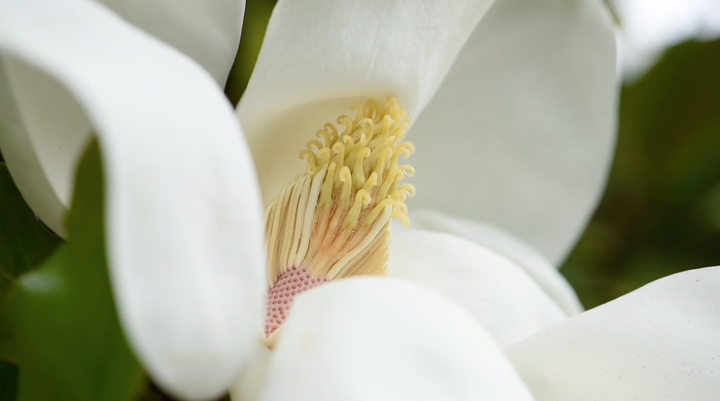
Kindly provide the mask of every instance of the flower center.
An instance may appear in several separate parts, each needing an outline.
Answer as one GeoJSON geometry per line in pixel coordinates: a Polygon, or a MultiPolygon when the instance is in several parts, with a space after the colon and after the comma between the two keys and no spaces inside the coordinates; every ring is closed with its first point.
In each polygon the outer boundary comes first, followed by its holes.
{"type": "Polygon", "coordinates": [[[309,141],[306,149],[300,152],[300,157],[307,159],[306,172],[295,179],[275,198],[265,210],[266,237],[269,289],[264,326],[266,337],[275,332],[283,322],[296,295],[330,280],[357,275],[387,275],[388,267],[391,217],[399,218],[404,226],[408,224],[406,198],[415,194],[415,188],[409,184],[398,184],[402,178],[415,174],[411,165],[398,165],[401,155],[405,160],[414,150],[414,145],[403,140],[409,124],[408,116],[392,97],[385,102],[368,101],[363,105],[355,105],[356,114],[354,118],[344,115],[338,117],[337,123],[345,128],[340,133],[335,125],[328,123],[315,134],[317,138],[309,141]]]}

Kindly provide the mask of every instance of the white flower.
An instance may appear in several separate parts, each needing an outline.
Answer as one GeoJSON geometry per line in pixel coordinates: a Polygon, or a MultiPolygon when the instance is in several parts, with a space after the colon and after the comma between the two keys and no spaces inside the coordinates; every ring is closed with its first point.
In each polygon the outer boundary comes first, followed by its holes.
{"type": "Polygon", "coordinates": [[[571,289],[552,266],[562,259],[582,229],[600,194],[612,151],[616,92],[613,27],[599,0],[416,1],[339,2],[330,0],[280,1],[274,11],[256,69],[238,111],[256,165],[242,140],[241,129],[216,83],[223,83],[237,42],[243,3],[230,0],[134,3],[106,2],[124,17],[191,56],[194,60],[129,24],[106,8],[88,0],[1,0],[0,5],[0,146],[14,179],[29,204],[47,224],[60,233],[72,186],[72,171],[91,131],[97,135],[105,162],[108,260],[119,315],[132,347],[152,376],[167,389],[186,398],[214,397],[242,376],[236,397],[258,396],[260,400],[438,400],[711,399],[717,391],[720,270],[702,269],[666,278],[599,308],[570,317],[581,310],[571,289]],[[268,202],[306,168],[297,155],[316,131],[357,102],[394,96],[416,122],[407,135],[419,149],[412,162],[419,172],[413,180],[420,194],[410,204],[414,227],[392,231],[391,275],[403,279],[359,278],[327,283],[297,299],[272,354],[260,345],[265,273],[260,195],[268,202]]]}

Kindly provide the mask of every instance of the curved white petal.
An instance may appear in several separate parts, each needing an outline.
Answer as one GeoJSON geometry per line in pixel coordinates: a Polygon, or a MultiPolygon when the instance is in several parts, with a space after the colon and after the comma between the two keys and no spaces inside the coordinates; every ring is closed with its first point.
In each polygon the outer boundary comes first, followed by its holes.
{"type": "Polygon", "coordinates": [[[309,400],[318,401],[389,401],[404,400],[423,401],[532,400],[528,390],[512,369],[499,348],[474,320],[455,304],[431,291],[399,281],[385,278],[353,278],[330,283],[299,296],[286,323],[276,349],[271,357],[266,384],[260,396],[259,401],[309,400]]]}
{"type": "Polygon", "coordinates": [[[597,400],[601,401],[632,400],[646,401],[669,400],[712,401],[718,398],[720,382],[720,266],[685,272],[664,278],[622,297],[565,321],[506,349],[515,366],[528,384],[538,400],[567,401],[597,400]]]}
{"type": "Polygon", "coordinates": [[[411,161],[418,172],[413,180],[419,195],[408,201],[408,206],[421,206],[490,223],[523,239],[545,254],[555,265],[560,263],[581,233],[601,194],[614,147],[617,88],[614,30],[607,12],[599,0],[554,1],[498,0],[476,28],[435,97],[412,129],[409,137],[418,148],[411,161]]]}
{"type": "Polygon", "coordinates": [[[546,257],[518,238],[492,225],[471,220],[454,217],[436,211],[423,209],[417,210],[413,209],[411,213],[411,227],[449,233],[465,238],[500,254],[509,259],[524,270],[561,308],[569,316],[582,312],[583,308],[579,301],[575,292],[567,281],[547,259],[546,257]]]}
{"type": "Polygon", "coordinates": [[[395,96],[411,118],[415,118],[433,95],[471,31],[494,0],[448,0],[440,2],[433,0],[409,1],[395,0],[347,1],[339,0],[280,0],[274,9],[254,71],[238,109],[239,116],[258,168],[263,198],[268,201],[287,185],[294,176],[304,171],[306,165],[297,156],[316,131],[342,114],[352,114],[352,105],[369,98],[383,100],[389,96],[395,96]]]}
{"type": "Polygon", "coordinates": [[[14,181],[28,204],[45,224],[61,236],[66,237],[64,221],[71,199],[76,163],[91,136],[90,123],[79,105],[55,80],[11,58],[0,58],[0,145],[14,181]]]}
{"type": "MultiPolygon", "coordinates": [[[[76,143],[88,132],[72,132],[72,128],[91,128],[97,133],[105,167],[106,221],[108,262],[119,315],[131,345],[152,376],[168,389],[187,398],[206,398],[223,392],[249,360],[253,341],[260,330],[263,283],[263,269],[259,197],[253,167],[231,107],[209,75],[187,57],[133,27],[94,2],[49,0],[3,0],[0,4],[0,52],[5,68],[3,77],[15,99],[17,130],[2,133],[2,149],[14,178],[26,199],[44,191],[28,192],[22,189],[49,182],[25,182],[23,160],[40,160],[41,171],[72,170],[78,156],[76,143]],[[14,154],[29,150],[5,145],[24,141],[34,146],[35,153],[14,159],[14,154]],[[84,111],[86,124],[77,124],[75,113],[65,116],[54,109],[84,111]],[[66,138],[73,150],[53,153],[54,147],[62,147],[66,138]]],[[[47,174],[47,178],[70,188],[71,177],[47,174]]]]}
{"type": "Polygon", "coordinates": [[[393,228],[390,268],[390,277],[401,278],[434,289],[460,305],[478,321],[499,344],[506,345],[519,341],[565,318],[564,314],[555,302],[514,262],[491,250],[454,235],[427,231],[393,228]]]}
{"type": "Polygon", "coordinates": [[[241,34],[245,4],[245,0],[96,0],[106,5],[137,26],[180,50],[194,59],[208,71],[223,88],[236,56],[241,34]]]}

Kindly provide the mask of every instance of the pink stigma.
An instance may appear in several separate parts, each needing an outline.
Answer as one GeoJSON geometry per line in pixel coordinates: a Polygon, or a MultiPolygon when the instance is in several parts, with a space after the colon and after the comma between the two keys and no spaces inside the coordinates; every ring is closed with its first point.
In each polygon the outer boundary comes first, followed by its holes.
{"type": "Polygon", "coordinates": [[[266,314],[264,322],[264,329],[266,336],[272,334],[286,319],[295,296],[303,292],[318,286],[328,281],[325,277],[318,277],[314,274],[306,267],[293,267],[280,275],[269,291],[266,306],[266,314]]]}

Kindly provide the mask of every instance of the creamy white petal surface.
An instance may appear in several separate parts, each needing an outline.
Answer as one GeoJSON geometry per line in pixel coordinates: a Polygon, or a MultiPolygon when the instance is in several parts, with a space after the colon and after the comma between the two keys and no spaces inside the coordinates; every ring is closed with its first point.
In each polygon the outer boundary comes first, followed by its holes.
{"type": "MultiPolygon", "coordinates": [[[[14,130],[2,132],[2,150],[24,196],[40,194],[23,190],[44,182],[23,182],[23,160],[35,158],[40,164],[29,168],[50,171],[75,165],[77,154],[59,151],[56,158],[44,160],[45,153],[62,146],[64,134],[73,145],[88,132],[71,132],[73,128],[93,129],[97,134],[105,166],[107,248],[111,279],[120,318],[133,349],[155,380],[172,392],[191,399],[217,396],[229,386],[249,360],[262,309],[263,267],[259,198],[251,160],[230,105],[211,77],[189,58],[130,25],[94,2],[71,0],[5,0],[0,3],[0,51],[4,68],[5,95],[16,96],[14,130]],[[36,154],[15,158],[12,154],[29,150],[5,145],[23,141],[35,146],[36,154]],[[70,121],[53,111],[53,107],[71,110],[70,121]],[[45,116],[44,130],[34,131],[37,116],[45,116]],[[80,109],[86,116],[84,121],[75,114],[80,109]]],[[[70,177],[47,176],[71,188],[70,177]]]]}
{"type": "Polygon", "coordinates": [[[500,254],[509,259],[524,270],[561,308],[568,316],[580,313],[583,309],[573,289],[567,281],[547,259],[546,257],[518,238],[492,225],[471,220],[454,217],[436,211],[424,209],[413,209],[411,213],[411,227],[415,228],[449,233],[465,238],[500,254]]]}
{"type": "Polygon", "coordinates": [[[308,400],[319,401],[386,401],[489,400],[528,401],[533,399],[491,337],[461,308],[434,292],[397,280],[373,277],[339,280],[300,295],[296,300],[276,349],[271,357],[266,384],[260,395],[260,401],[308,400]]]}
{"type": "Polygon", "coordinates": [[[71,199],[75,169],[79,158],[91,137],[90,123],[81,107],[60,84],[53,79],[18,60],[5,57],[0,60],[0,147],[14,181],[28,204],[44,223],[62,237],[66,236],[64,221],[71,199]]]}
{"type": "Polygon", "coordinates": [[[241,34],[245,4],[245,0],[96,0],[108,6],[132,23],[187,54],[207,69],[219,84],[224,87],[228,74],[236,56],[241,34]]]}
{"type": "Polygon", "coordinates": [[[506,349],[515,366],[538,400],[567,401],[599,400],[604,401],[627,400],[651,401],[664,400],[716,401],[720,390],[720,290],[720,266],[684,272],[658,280],[627,295],[567,320],[506,349]]]}
{"type": "Polygon", "coordinates": [[[269,360],[273,353],[259,337],[257,343],[255,356],[251,362],[250,366],[230,388],[229,391],[230,396],[233,401],[256,401],[265,384],[269,360]]]}
{"type": "Polygon", "coordinates": [[[418,147],[411,164],[418,169],[413,181],[419,195],[407,202],[410,209],[421,206],[492,224],[525,240],[556,264],[560,263],[582,231],[602,192],[614,149],[616,100],[617,96],[614,27],[600,0],[559,1],[555,0],[498,0],[478,25],[434,98],[411,130],[409,137],[418,147]]]}
{"type": "Polygon", "coordinates": [[[492,250],[451,234],[400,228],[393,229],[390,268],[391,277],[404,279],[437,291],[460,305],[476,319],[499,344],[506,345],[519,341],[567,317],[559,307],[517,264],[492,250]]]}
{"type": "Polygon", "coordinates": [[[263,197],[267,202],[286,186],[294,176],[304,171],[306,165],[297,156],[318,129],[328,122],[334,123],[339,114],[353,114],[352,105],[370,98],[381,100],[394,95],[411,118],[415,118],[433,95],[469,35],[493,0],[404,1],[400,0],[345,1],[339,0],[280,0],[274,9],[254,71],[238,109],[239,116],[257,164],[263,197]]]}

